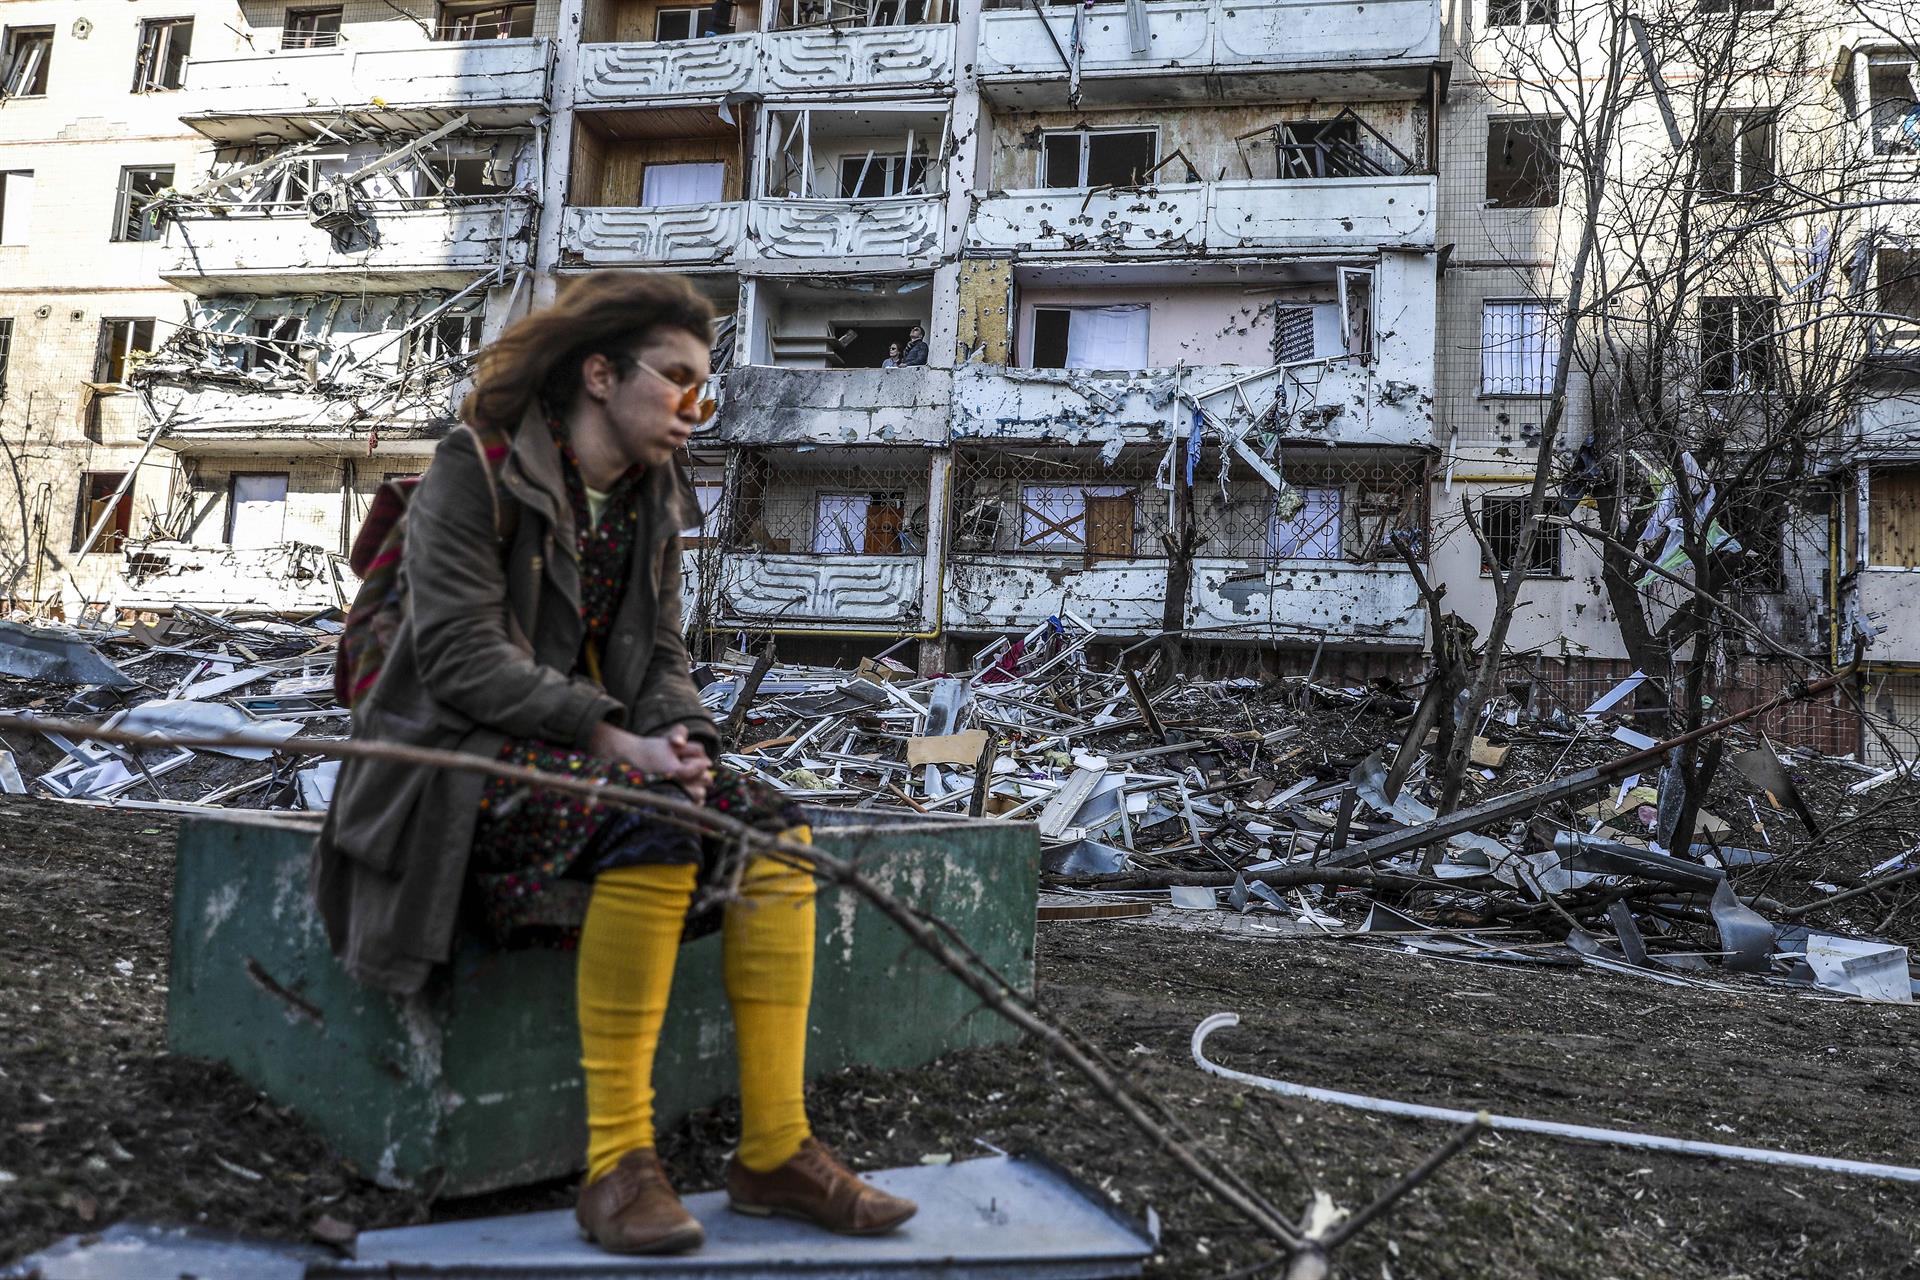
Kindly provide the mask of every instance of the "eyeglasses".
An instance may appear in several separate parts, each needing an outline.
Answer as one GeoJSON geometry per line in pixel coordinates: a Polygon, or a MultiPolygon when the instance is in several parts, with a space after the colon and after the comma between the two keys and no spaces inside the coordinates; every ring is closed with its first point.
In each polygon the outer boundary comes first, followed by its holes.
{"type": "Polygon", "coordinates": [[[675,407],[675,413],[685,414],[691,411],[697,413],[696,422],[704,423],[712,418],[717,408],[717,400],[703,397],[704,382],[685,385],[668,376],[638,357],[629,357],[635,365],[658,378],[681,393],[675,407]]]}

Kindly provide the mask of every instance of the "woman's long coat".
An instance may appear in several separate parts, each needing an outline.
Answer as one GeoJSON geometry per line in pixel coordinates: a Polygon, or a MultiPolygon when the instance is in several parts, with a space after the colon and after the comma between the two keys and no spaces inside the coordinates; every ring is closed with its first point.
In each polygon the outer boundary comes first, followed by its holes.
{"type": "MultiPolygon", "coordinates": [[[[478,436],[462,426],[443,440],[409,505],[401,576],[406,609],[379,678],[353,710],[353,737],[494,757],[507,738],[534,738],[581,749],[602,719],[647,736],[682,723],[715,754],[718,734],[695,692],[682,635],[680,530],[699,524],[698,507],[677,465],[653,468],[642,482],[643,508],[626,590],[600,663],[605,688],[574,672],[583,637],[575,523],[557,446],[543,421],[531,414],[517,431],[491,485],[478,436]],[[501,521],[493,502],[518,504],[517,518],[501,521]]],[[[312,860],[312,886],[336,956],[359,982],[398,993],[414,992],[450,953],[485,777],[481,773],[357,760],[344,764],[312,860]]]]}

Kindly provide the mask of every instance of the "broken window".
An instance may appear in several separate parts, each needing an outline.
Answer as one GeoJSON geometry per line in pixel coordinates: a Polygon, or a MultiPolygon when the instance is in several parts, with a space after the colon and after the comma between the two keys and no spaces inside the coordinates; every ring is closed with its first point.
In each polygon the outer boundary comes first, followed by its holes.
{"type": "Polygon", "coordinates": [[[1552,332],[1553,305],[1539,301],[1490,301],[1483,302],[1481,394],[1491,396],[1543,396],[1551,394],[1555,357],[1552,332]]]}
{"type": "Polygon", "coordinates": [[[862,156],[843,156],[840,161],[841,197],[852,199],[879,198],[924,192],[927,157],[923,154],[908,157],[905,153],[879,154],[870,152],[862,156]]]}
{"type": "Polygon", "coordinates": [[[1702,189],[1709,196],[1755,195],[1770,190],[1774,184],[1775,154],[1775,117],[1771,111],[1714,113],[1705,124],[1702,152],[1702,189]]]}
{"type": "Polygon", "coordinates": [[[1920,568],[1920,467],[1887,467],[1871,469],[1868,482],[1868,535],[1867,562],[1874,567],[1920,568]]]}
{"type": "Polygon", "coordinates": [[[703,546],[718,535],[720,512],[724,499],[725,485],[723,480],[696,480],[692,485],[700,513],[700,522],[695,530],[682,532],[687,546],[703,546]]]}
{"type": "Polygon", "coordinates": [[[343,10],[342,5],[291,9],[286,14],[282,31],[281,48],[285,50],[332,48],[339,43],[343,10]]]}
{"type": "Polygon", "coordinates": [[[134,93],[177,90],[183,87],[186,66],[191,50],[193,23],[192,18],[151,19],[142,22],[133,87],[134,93]]]}
{"type": "Polygon", "coordinates": [[[905,553],[902,532],[905,516],[905,494],[899,490],[861,493],[819,493],[816,498],[812,549],[815,554],[838,555],[848,554],[897,555],[905,553]]]}
{"type": "Polygon", "coordinates": [[[1523,208],[1552,206],[1559,203],[1561,182],[1559,152],[1561,125],[1556,117],[1528,117],[1489,120],[1488,127],[1486,181],[1486,203],[1489,208],[1523,208]]]}
{"type": "Polygon", "coordinates": [[[237,549],[275,546],[284,541],[284,526],[289,477],[287,473],[236,473],[230,476],[226,542],[237,549]]]}
{"type": "Polygon", "coordinates": [[[1908,330],[1920,328],[1920,251],[1885,249],[1877,253],[1876,311],[1899,317],[1901,321],[1882,320],[1881,325],[1908,330]]]}
{"type": "Polygon", "coordinates": [[[1723,562],[1733,583],[1739,590],[1756,593],[1777,593],[1785,590],[1785,535],[1786,515],[1781,496],[1765,489],[1755,489],[1729,496],[1717,518],[1719,524],[1739,544],[1737,552],[1725,543],[1721,547],[1723,562]]]}
{"type": "Polygon", "coordinates": [[[1341,522],[1342,490],[1330,487],[1316,487],[1294,490],[1301,503],[1286,519],[1281,518],[1282,502],[1277,498],[1273,501],[1267,541],[1269,553],[1276,558],[1333,560],[1342,558],[1344,553],[1341,522]]]}
{"type": "Polygon", "coordinates": [[[1102,556],[1124,558],[1133,555],[1133,515],[1135,491],[1127,486],[1023,485],[1021,490],[1020,546],[1024,550],[1062,549],[1086,552],[1089,557],[1102,556]]]}
{"type": "Polygon", "coordinates": [[[34,198],[34,170],[0,171],[0,246],[27,244],[30,236],[34,198]]]}
{"type": "Polygon", "coordinates": [[[1034,307],[1033,314],[1030,367],[1130,371],[1149,368],[1149,308],[1141,304],[1092,307],[1034,307]]]}
{"type": "Polygon", "coordinates": [[[532,37],[535,5],[529,0],[509,3],[441,3],[436,37],[440,40],[457,41],[532,37]]]}
{"type": "Polygon", "coordinates": [[[0,96],[12,97],[43,96],[47,91],[53,28],[49,27],[11,28],[6,31],[3,49],[0,49],[0,96]]]}
{"type": "Polygon", "coordinates": [[[443,194],[462,196],[487,196],[500,194],[512,189],[514,183],[511,160],[497,160],[490,155],[451,155],[442,153],[428,162],[433,179],[437,182],[443,194]]]}
{"type": "Polygon", "coordinates": [[[0,317],[0,401],[5,398],[14,322],[11,317],[0,317]]]}
{"type": "Polygon", "coordinates": [[[121,385],[139,357],[151,352],[153,345],[154,320],[150,318],[103,318],[93,379],[96,384],[121,385]]]}
{"type": "Polygon", "coordinates": [[[1558,20],[1558,0],[1489,0],[1487,14],[1488,26],[1510,26],[1551,24],[1558,20]]]}
{"type": "Polygon", "coordinates": [[[245,344],[240,366],[246,370],[266,370],[271,372],[290,373],[299,371],[298,354],[304,323],[301,316],[264,317],[250,320],[250,335],[254,341],[245,344]]]}
{"type": "Polygon", "coordinates": [[[1920,110],[1916,110],[1916,97],[1912,75],[1913,63],[1908,58],[1885,55],[1871,55],[1868,67],[1868,86],[1873,147],[1876,154],[1909,153],[1920,149],[1920,110]]]}
{"type": "Polygon", "coordinates": [[[1365,358],[1372,354],[1372,301],[1373,271],[1369,268],[1342,268],[1337,271],[1343,340],[1348,355],[1365,358]]]}
{"type": "Polygon", "coordinates": [[[1701,390],[1712,392],[1728,392],[1771,388],[1774,380],[1773,336],[1776,326],[1776,302],[1770,298],[1703,298],[1698,311],[1701,390]]]}
{"type": "Polygon", "coordinates": [[[1157,131],[1150,130],[1075,130],[1044,133],[1041,166],[1041,186],[1048,188],[1075,188],[1134,185],[1144,181],[1157,164],[1157,131]]]}
{"type": "Polygon", "coordinates": [[[699,33],[700,21],[706,10],[701,8],[664,8],[656,11],[654,39],[661,42],[685,41],[695,39],[699,33]]]}
{"type": "Polygon", "coordinates": [[[132,511],[132,485],[122,486],[127,479],[127,472],[83,472],[79,480],[78,501],[70,551],[78,554],[96,524],[106,517],[106,524],[90,549],[95,552],[119,552],[130,534],[132,511]]]}
{"type": "MultiPolygon", "coordinates": [[[[1517,562],[1522,530],[1525,526],[1530,498],[1486,497],[1480,503],[1481,529],[1495,562],[1504,571],[1512,569],[1517,562]]],[[[1561,530],[1557,525],[1542,523],[1536,530],[1529,557],[1528,576],[1547,577],[1562,577],[1561,530]]],[[[1492,568],[1482,550],[1482,573],[1490,573],[1492,568]]]]}
{"type": "Polygon", "coordinates": [[[128,167],[121,170],[116,200],[115,220],[111,240],[122,242],[139,242],[160,240],[163,230],[149,205],[162,193],[173,185],[174,167],[169,165],[153,167],[128,167]]]}
{"type": "Polygon", "coordinates": [[[404,367],[413,370],[424,370],[472,353],[480,348],[484,317],[480,314],[454,314],[441,316],[431,323],[416,328],[410,336],[404,359],[404,367]]]}
{"type": "Polygon", "coordinates": [[[1358,120],[1352,116],[1330,120],[1284,122],[1276,128],[1276,178],[1288,179],[1336,178],[1357,176],[1368,171],[1365,155],[1360,146],[1358,120]]]}

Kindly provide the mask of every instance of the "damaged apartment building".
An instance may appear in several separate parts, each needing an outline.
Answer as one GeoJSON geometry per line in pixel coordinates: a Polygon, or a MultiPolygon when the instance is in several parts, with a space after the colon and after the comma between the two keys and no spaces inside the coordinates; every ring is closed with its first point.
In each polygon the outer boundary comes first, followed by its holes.
{"type": "MultiPolygon", "coordinates": [[[[688,539],[689,623],[718,644],[771,632],[791,659],[873,653],[912,640],[925,670],[953,666],[994,638],[1082,624],[1125,644],[1178,624],[1195,642],[1258,648],[1286,665],[1358,674],[1409,670],[1429,638],[1418,574],[1448,587],[1447,606],[1484,630],[1492,589],[1456,511],[1472,503],[1496,556],[1508,553],[1539,420],[1563,237],[1552,113],[1478,92],[1481,36],[1558,20],[1555,4],[1144,0],[1048,5],[1025,0],[342,0],[85,0],[0,3],[6,97],[0,127],[0,354],[11,373],[0,417],[11,473],[0,486],[0,557],[14,602],[77,609],[175,602],[296,612],[340,604],[354,588],[343,555],[377,485],[420,469],[455,414],[473,350],[577,272],[668,269],[691,277],[724,317],[714,348],[720,414],[690,459],[706,520],[688,539]]],[[[1553,535],[1514,641],[1577,685],[1627,674],[1585,547],[1553,535]]],[[[1770,603],[1788,645],[1813,653],[1898,586],[1908,550],[1824,535],[1770,603]]],[[[1911,510],[1913,398],[1886,348],[1887,392],[1859,429],[1888,439],[1882,461],[1846,468],[1850,511],[1911,510]]],[[[1895,53],[1864,41],[1836,74],[1867,118],[1897,97],[1895,53]]],[[[1920,702],[1896,637],[1880,697],[1920,702]]]]}

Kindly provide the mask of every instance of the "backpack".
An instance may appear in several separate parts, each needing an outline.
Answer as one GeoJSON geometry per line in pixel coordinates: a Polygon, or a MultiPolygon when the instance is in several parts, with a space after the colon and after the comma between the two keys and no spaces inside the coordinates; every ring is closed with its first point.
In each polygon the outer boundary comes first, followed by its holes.
{"type": "MultiPolygon", "coordinates": [[[[333,693],[339,705],[352,709],[374,685],[383,669],[405,611],[400,572],[404,554],[407,508],[421,477],[415,476],[385,481],[377,490],[347,559],[361,584],[348,611],[338,643],[333,680],[333,693]]],[[[503,555],[517,528],[518,505],[500,500],[497,475],[511,445],[505,434],[463,425],[454,429],[471,434],[482,457],[494,513],[495,532],[503,555]]]]}

